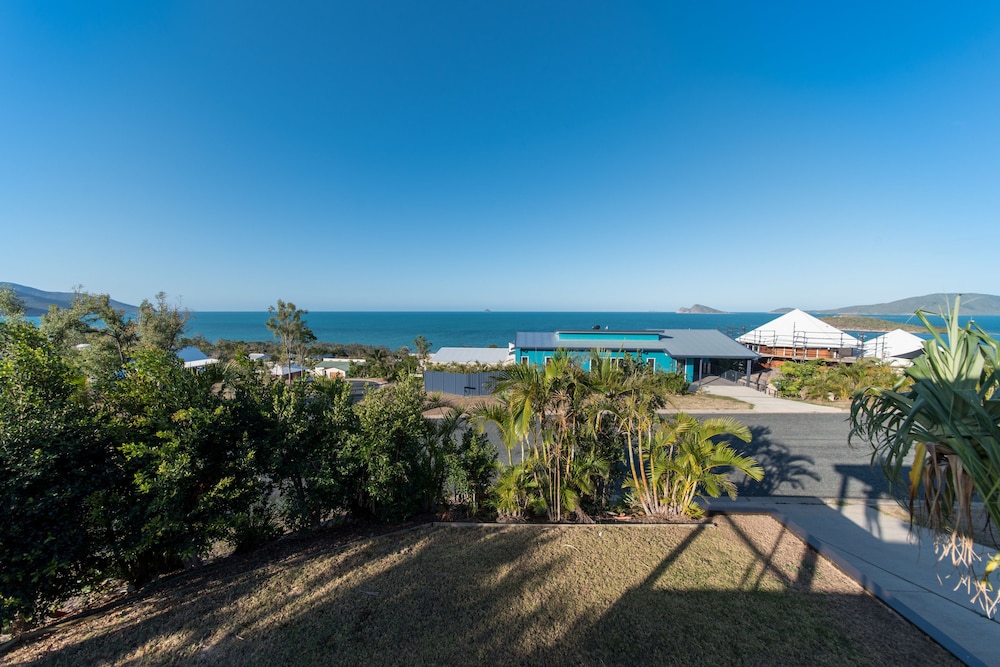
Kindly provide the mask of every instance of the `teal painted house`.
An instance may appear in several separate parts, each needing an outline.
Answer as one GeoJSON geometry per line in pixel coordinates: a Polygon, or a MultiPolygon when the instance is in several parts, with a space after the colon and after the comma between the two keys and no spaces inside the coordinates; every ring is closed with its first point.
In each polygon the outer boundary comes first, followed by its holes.
{"type": "Polygon", "coordinates": [[[515,339],[514,356],[516,363],[542,365],[560,349],[579,359],[583,368],[589,368],[591,350],[599,350],[602,356],[618,357],[627,353],[660,371],[681,373],[689,382],[700,380],[714,364],[744,360],[747,371],[759,355],[717,330],[677,329],[628,331],[596,330],[572,330],[549,332],[518,332],[515,339]]]}

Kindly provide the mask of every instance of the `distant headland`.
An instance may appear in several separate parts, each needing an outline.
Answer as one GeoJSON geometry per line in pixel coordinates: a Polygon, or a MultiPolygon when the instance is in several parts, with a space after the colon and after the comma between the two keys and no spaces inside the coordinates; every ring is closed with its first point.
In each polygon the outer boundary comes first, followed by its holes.
{"type": "MultiPolygon", "coordinates": [[[[25,315],[29,317],[37,317],[47,313],[50,305],[55,305],[61,308],[67,308],[71,306],[76,293],[72,292],[50,292],[9,282],[0,282],[0,289],[9,288],[25,305],[25,315]]],[[[109,304],[117,309],[133,314],[138,312],[138,307],[111,299],[109,304]]]]}

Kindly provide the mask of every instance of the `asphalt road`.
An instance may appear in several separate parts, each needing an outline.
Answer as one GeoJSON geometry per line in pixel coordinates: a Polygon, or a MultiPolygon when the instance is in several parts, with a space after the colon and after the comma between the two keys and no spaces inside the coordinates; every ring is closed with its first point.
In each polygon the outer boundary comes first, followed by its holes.
{"type": "MultiPolygon", "coordinates": [[[[853,447],[848,444],[849,425],[846,414],[741,414],[736,417],[750,428],[754,439],[748,444],[737,441],[733,444],[741,451],[756,458],[765,468],[765,477],[760,483],[744,478],[738,483],[740,496],[812,496],[829,499],[859,499],[890,498],[888,485],[880,468],[870,466],[870,447],[858,440],[853,447]]],[[[718,415],[696,415],[703,419],[718,415]]]]}

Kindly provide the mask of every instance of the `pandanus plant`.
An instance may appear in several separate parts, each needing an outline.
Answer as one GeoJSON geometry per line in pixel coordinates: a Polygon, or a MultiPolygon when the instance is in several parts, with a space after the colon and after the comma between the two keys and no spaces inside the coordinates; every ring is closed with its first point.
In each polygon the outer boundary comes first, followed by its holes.
{"type": "Polygon", "coordinates": [[[916,313],[931,335],[923,351],[892,389],[871,386],[856,393],[851,407],[852,439],[857,437],[871,444],[873,463],[880,463],[890,482],[906,485],[910,521],[925,513],[937,535],[941,558],[949,558],[960,570],[961,580],[990,617],[995,614],[1000,598],[992,584],[1000,566],[1000,553],[988,558],[982,573],[977,570],[980,557],[973,548],[973,504],[978,498],[993,526],[1000,525],[1000,403],[998,367],[998,342],[973,323],[959,327],[960,298],[956,298],[950,314],[945,316],[946,337],[940,334],[923,311],[916,313]],[[912,467],[907,475],[903,471],[912,453],[912,467]]]}

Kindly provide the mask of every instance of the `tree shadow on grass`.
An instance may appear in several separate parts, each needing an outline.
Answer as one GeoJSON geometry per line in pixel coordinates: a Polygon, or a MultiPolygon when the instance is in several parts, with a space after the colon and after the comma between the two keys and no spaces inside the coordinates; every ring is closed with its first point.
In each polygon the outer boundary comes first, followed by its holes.
{"type": "Polygon", "coordinates": [[[843,634],[821,613],[833,598],[812,592],[814,555],[808,549],[792,569],[776,564],[777,544],[753,532],[758,523],[726,519],[718,527],[670,526],[544,526],[424,527],[365,540],[308,546],[237,567],[194,572],[149,595],[136,610],[122,609],[118,620],[50,656],[49,664],[141,663],[302,664],[617,664],[682,663],[787,664],[822,663],[822,655],[842,664],[865,662],[843,648],[843,634]],[[734,539],[705,549],[708,540],[735,526],[734,539]]]}

